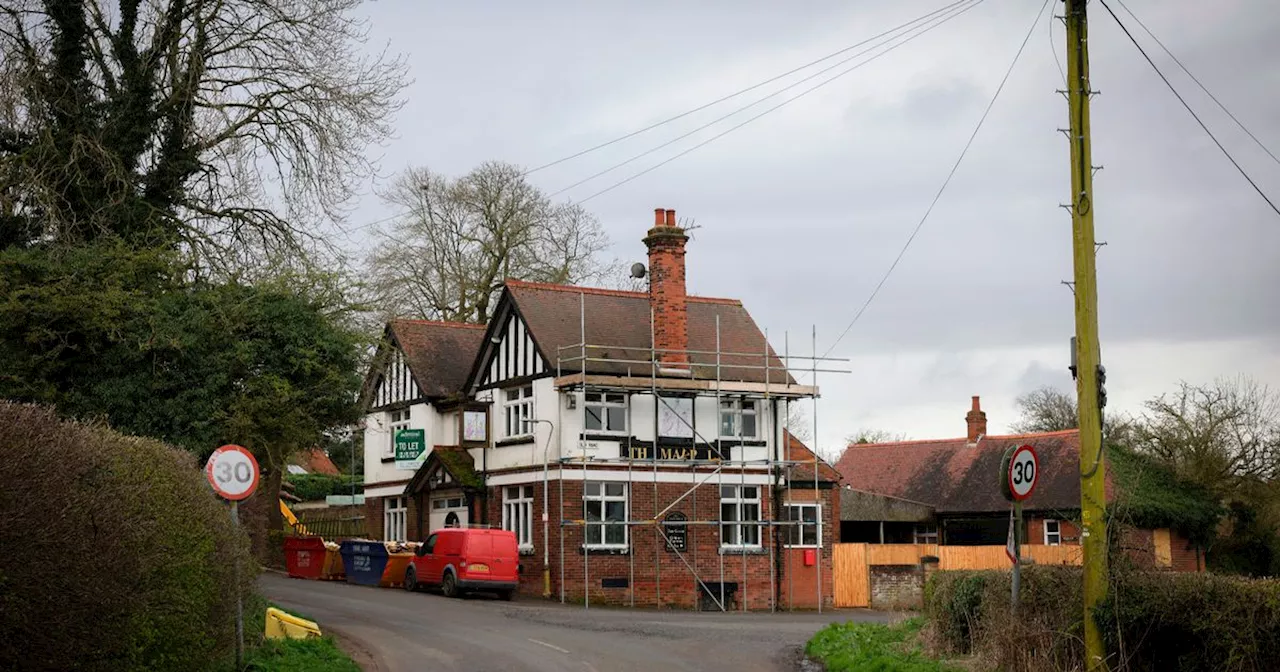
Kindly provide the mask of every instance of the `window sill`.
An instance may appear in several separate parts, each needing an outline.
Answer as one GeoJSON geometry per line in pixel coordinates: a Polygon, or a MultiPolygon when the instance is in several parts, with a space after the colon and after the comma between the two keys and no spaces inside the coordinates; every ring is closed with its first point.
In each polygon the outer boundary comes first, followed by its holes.
{"type": "Polygon", "coordinates": [[[612,432],[596,430],[590,430],[579,435],[580,440],[589,441],[622,441],[628,438],[628,432],[612,432]]]}
{"type": "Polygon", "coordinates": [[[498,440],[494,442],[494,447],[502,447],[516,445],[529,444],[534,442],[534,438],[533,435],[523,435],[521,436],[510,437],[498,440]]]}
{"type": "Polygon", "coordinates": [[[611,556],[630,555],[630,547],[587,547],[579,546],[578,551],[579,555],[590,555],[611,556]]]}
{"type": "Polygon", "coordinates": [[[380,460],[381,464],[386,464],[396,462],[396,458],[393,456],[391,457],[381,457],[380,460]]]}
{"type": "Polygon", "coordinates": [[[795,549],[796,550],[802,550],[819,549],[819,546],[813,545],[784,545],[783,548],[789,550],[795,549]]]}
{"type": "Polygon", "coordinates": [[[764,547],[725,547],[721,546],[719,550],[720,555],[765,555],[769,552],[764,547]]]}
{"type": "Polygon", "coordinates": [[[536,552],[534,546],[520,546],[518,549],[518,554],[521,556],[533,556],[536,552]]]}
{"type": "Polygon", "coordinates": [[[721,445],[731,447],[735,446],[754,447],[763,447],[767,445],[767,441],[754,437],[747,438],[737,437],[718,437],[718,441],[721,445]]]}

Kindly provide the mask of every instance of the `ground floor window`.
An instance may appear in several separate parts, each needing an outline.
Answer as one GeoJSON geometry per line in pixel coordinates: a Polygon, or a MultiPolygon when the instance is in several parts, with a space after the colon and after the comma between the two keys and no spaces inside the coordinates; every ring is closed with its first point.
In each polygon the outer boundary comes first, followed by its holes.
{"type": "Polygon", "coordinates": [[[789,522],[783,536],[788,547],[821,547],[821,531],[817,523],[820,519],[820,505],[816,503],[796,503],[784,505],[782,520],[789,522]]]}
{"type": "Polygon", "coordinates": [[[916,524],[914,534],[914,543],[919,544],[938,544],[938,530],[937,525],[929,524],[916,524]]]}
{"type": "Polygon", "coordinates": [[[516,534],[519,546],[523,549],[529,549],[533,548],[532,523],[533,493],[535,489],[530,485],[510,486],[504,488],[502,528],[516,534]]]}
{"type": "Polygon", "coordinates": [[[390,497],[385,499],[384,514],[384,541],[407,541],[406,523],[407,519],[407,497],[390,497]]]}
{"type": "Polygon", "coordinates": [[[1044,545],[1061,545],[1061,524],[1059,520],[1053,519],[1047,519],[1043,521],[1044,535],[1044,545]]]}
{"type": "Polygon", "coordinates": [[[760,547],[760,529],[759,525],[761,509],[759,487],[748,485],[721,485],[721,546],[728,548],[753,548],[760,547]]]}
{"type": "Polygon", "coordinates": [[[618,482],[586,482],[583,492],[586,525],[585,544],[586,548],[614,549],[627,547],[628,537],[627,521],[628,517],[627,483],[618,482]]]}

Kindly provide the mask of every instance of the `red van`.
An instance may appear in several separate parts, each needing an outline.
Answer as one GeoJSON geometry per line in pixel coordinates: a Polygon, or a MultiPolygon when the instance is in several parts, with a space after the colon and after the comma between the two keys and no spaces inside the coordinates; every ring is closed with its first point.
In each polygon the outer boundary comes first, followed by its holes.
{"type": "Polygon", "coordinates": [[[406,569],[404,584],[406,590],[414,591],[421,587],[438,586],[446,597],[455,597],[470,591],[495,592],[501,599],[510,600],[518,586],[519,557],[517,540],[514,532],[503,530],[467,528],[445,528],[433,532],[417,550],[406,569]]]}

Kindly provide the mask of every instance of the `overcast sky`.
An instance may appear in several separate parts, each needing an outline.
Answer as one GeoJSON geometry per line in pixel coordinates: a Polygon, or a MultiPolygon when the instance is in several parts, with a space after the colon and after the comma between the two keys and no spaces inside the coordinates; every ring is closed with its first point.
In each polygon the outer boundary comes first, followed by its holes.
{"type": "MultiPolygon", "coordinates": [[[[741,299],[780,350],[787,332],[792,350],[808,352],[814,327],[820,352],[829,348],[885,273],[947,175],[1042,4],[1037,0],[987,0],[972,10],[770,114],[585,204],[602,222],[613,241],[612,257],[644,260],[643,236],[655,207],[671,208],[700,225],[687,250],[690,293],[741,299]]],[[[414,79],[397,119],[398,137],[378,151],[387,175],[414,164],[457,176],[490,158],[535,167],[673,116],[868,38],[948,4],[942,0],[815,2],[416,2],[384,0],[367,5],[372,46],[404,54],[414,79]]],[[[849,375],[820,375],[819,440],[827,451],[859,427],[885,429],[918,438],[963,436],[970,395],[981,395],[994,434],[1008,429],[1016,395],[1047,383],[1070,390],[1068,339],[1073,333],[1070,235],[1068,146],[1058,130],[1068,124],[1054,52],[1063,58],[1063,26],[1045,13],[979,136],[942,199],[876,300],[832,352],[849,359],[849,375]]],[[[1096,1],[1090,5],[1094,152],[1097,227],[1101,339],[1112,409],[1131,409],[1177,383],[1247,373],[1280,388],[1280,219],[1246,183],[1172,96],[1096,1]]],[[[1274,153],[1280,151],[1280,13],[1269,0],[1129,0],[1128,6],[1274,153]]],[[[533,174],[534,182],[550,193],[689,131],[830,65],[831,61],[615,145],[533,174]]],[[[1280,168],[1221,113],[1112,0],[1113,7],[1218,136],[1273,200],[1280,200],[1280,168]]],[[[581,200],[801,92],[842,67],[558,197],[581,200]]],[[[360,196],[350,222],[355,226],[389,215],[375,196],[360,196]]],[[[369,244],[365,231],[350,249],[369,244]]]]}

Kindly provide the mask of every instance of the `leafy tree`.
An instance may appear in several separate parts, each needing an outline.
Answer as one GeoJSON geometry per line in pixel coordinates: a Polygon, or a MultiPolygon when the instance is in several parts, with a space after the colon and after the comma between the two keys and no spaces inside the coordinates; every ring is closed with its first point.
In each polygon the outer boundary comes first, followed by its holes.
{"type": "Polygon", "coordinates": [[[390,119],[405,81],[402,62],[364,54],[365,24],[353,16],[361,0],[153,0],[68,0],[57,2],[13,0],[0,9],[0,247],[50,241],[78,244],[114,236],[135,248],[180,247],[192,253],[200,265],[230,268],[264,248],[292,248],[305,234],[305,223],[338,218],[356,183],[373,172],[365,149],[390,135],[390,119]],[[277,196],[283,201],[283,213],[262,205],[277,196]]]}
{"type": "Polygon", "coordinates": [[[597,219],[579,205],[553,202],[526,179],[520,167],[489,161],[455,180],[423,168],[412,168],[398,177],[383,198],[399,212],[391,232],[368,258],[376,301],[387,313],[453,321],[484,322],[490,317],[494,302],[505,278],[556,283],[596,283],[606,279],[614,269],[597,258],[608,246],[608,240],[597,219]]]}

